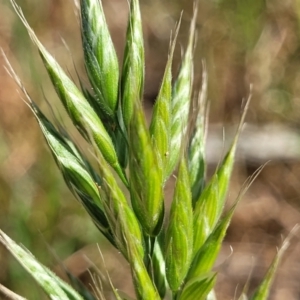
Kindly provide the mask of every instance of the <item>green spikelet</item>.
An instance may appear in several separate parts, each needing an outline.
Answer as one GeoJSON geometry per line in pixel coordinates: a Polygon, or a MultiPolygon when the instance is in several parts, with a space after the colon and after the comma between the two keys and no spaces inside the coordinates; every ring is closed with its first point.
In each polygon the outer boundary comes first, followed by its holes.
{"type": "Polygon", "coordinates": [[[245,106],[243,114],[235,137],[231,147],[221,164],[219,168],[213,176],[208,184],[203,191],[195,204],[194,215],[194,255],[199,250],[209,235],[210,235],[217,223],[223,210],[229,185],[234,162],[235,154],[239,135],[241,131],[250,100],[250,96],[245,106]]]}
{"type": "Polygon", "coordinates": [[[61,101],[73,122],[74,124],[87,140],[89,136],[94,140],[96,145],[110,165],[114,168],[124,183],[127,185],[127,180],[123,171],[118,161],[117,155],[110,137],[96,113],[76,86],[68,77],[60,66],[39,41],[23,15],[21,10],[12,0],[12,3],[21,20],[25,26],[33,42],[38,48],[43,61],[52,82],[61,101]]]}
{"type": "Polygon", "coordinates": [[[196,119],[194,129],[190,141],[188,154],[188,162],[189,174],[192,190],[193,208],[196,202],[199,198],[205,186],[206,169],[205,156],[206,129],[207,117],[207,76],[206,71],[205,64],[203,64],[202,87],[200,94],[199,92],[198,100],[192,112],[196,119]]]}
{"type": "Polygon", "coordinates": [[[172,119],[171,126],[170,151],[166,172],[167,176],[171,175],[177,164],[179,160],[180,156],[181,146],[185,136],[187,132],[189,112],[192,94],[193,76],[193,52],[195,36],[195,30],[197,14],[197,7],[194,10],[194,15],[191,24],[188,44],[181,66],[178,76],[173,88],[171,110],[172,119]]]}
{"type": "Polygon", "coordinates": [[[186,165],[185,159],[183,158],[180,163],[171,210],[169,223],[166,236],[166,274],[170,288],[173,292],[178,290],[182,283],[190,266],[192,256],[193,242],[193,226],[192,221],[193,217],[192,200],[190,188],[189,177],[186,165]]]}
{"type": "Polygon", "coordinates": [[[97,0],[81,0],[81,17],[82,39],[84,54],[84,58],[86,69],[100,108],[105,113],[114,118],[117,108],[119,71],[118,61],[114,46],[111,39],[103,11],[101,1],[97,0]]]}
{"type": "Polygon", "coordinates": [[[126,259],[129,259],[128,249],[133,246],[138,252],[140,257],[144,258],[143,238],[139,223],[131,208],[129,206],[123,192],[118,185],[108,165],[104,159],[101,153],[98,154],[98,159],[100,174],[103,179],[103,183],[100,189],[101,196],[106,200],[103,203],[104,211],[113,234],[115,243],[126,259]]]}
{"type": "MultiPolygon", "coordinates": [[[[150,127],[150,133],[151,137],[154,147],[157,152],[159,160],[160,165],[164,170],[169,158],[170,142],[171,120],[171,104],[172,82],[172,64],[173,56],[180,24],[177,27],[174,39],[170,46],[170,51],[164,75],[159,93],[155,103],[151,122],[150,127]]],[[[166,174],[164,174],[164,178],[166,178],[166,174]]]]}
{"type": "Polygon", "coordinates": [[[129,159],[130,181],[129,179],[132,206],[146,234],[151,235],[156,235],[160,230],[163,217],[163,212],[164,208],[162,188],[163,184],[162,175],[162,170],[159,165],[158,160],[152,145],[149,132],[146,126],[145,117],[140,102],[136,102],[135,108],[129,128],[129,159]]]}
{"type": "Polygon", "coordinates": [[[138,0],[130,0],[130,13],[127,27],[126,42],[121,80],[121,103],[124,122],[127,127],[132,116],[136,101],[142,100],[144,84],[144,49],[142,28],[140,10],[138,0]]]}

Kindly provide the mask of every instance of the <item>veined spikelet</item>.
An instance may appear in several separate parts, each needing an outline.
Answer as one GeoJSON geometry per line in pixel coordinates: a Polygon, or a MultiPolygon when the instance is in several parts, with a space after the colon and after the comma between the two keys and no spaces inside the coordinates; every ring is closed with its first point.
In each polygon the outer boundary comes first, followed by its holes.
{"type": "Polygon", "coordinates": [[[113,243],[113,241],[108,222],[104,213],[103,203],[99,193],[97,184],[100,185],[100,179],[98,175],[93,169],[87,160],[82,155],[79,150],[69,137],[62,127],[58,130],[54,126],[46,117],[38,107],[32,100],[27,91],[9,63],[6,57],[4,56],[7,64],[6,66],[9,73],[14,79],[26,97],[26,103],[30,108],[34,115],[47,142],[56,163],[63,176],[66,183],[70,190],[74,195],[82,204],[93,220],[98,229],[113,243]]]}
{"type": "MultiPolygon", "coordinates": [[[[175,36],[170,46],[169,55],[162,82],[159,93],[154,106],[152,118],[150,126],[150,132],[151,138],[154,148],[156,151],[159,159],[159,163],[164,170],[169,158],[170,142],[171,120],[171,109],[172,87],[172,66],[173,56],[180,24],[176,28],[175,36]]],[[[164,180],[167,175],[164,174],[164,180]]]]}
{"type": "Polygon", "coordinates": [[[121,80],[121,103],[124,122],[126,126],[128,126],[135,108],[135,102],[142,100],[144,84],[144,49],[142,27],[139,3],[139,0],[130,0],[130,13],[127,27],[126,42],[121,80]]]}
{"type": "Polygon", "coordinates": [[[197,277],[202,276],[211,270],[213,266],[221,248],[223,239],[224,239],[227,229],[229,225],[235,209],[236,205],[234,205],[229,211],[221,220],[214,230],[210,235],[202,247],[198,251],[193,259],[193,261],[189,270],[186,281],[188,285],[189,280],[192,280],[197,277]]]}
{"type": "Polygon", "coordinates": [[[113,243],[112,237],[107,219],[104,213],[103,203],[99,193],[97,185],[92,175],[86,167],[82,159],[78,157],[79,153],[74,153],[72,148],[69,145],[71,141],[66,142],[66,141],[32,101],[29,104],[38,122],[55,160],[61,172],[68,187],[75,196],[82,204],[90,215],[98,229],[113,243]]]}
{"type": "Polygon", "coordinates": [[[143,238],[140,225],[133,211],[129,206],[123,193],[116,182],[107,164],[100,154],[99,161],[99,166],[102,177],[106,179],[103,180],[103,188],[101,188],[101,193],[105,199],[104,209],[113,234],[115,243],[117,247],[128,261],[130,265],[137,297],[141,300],[148,299],[160,299],[159,295],[150,278],[144,263],[144,257],[143,238]]]}
{"type": "Polygon", "coordinates": [[[205,153],[207,118],[207,74],[205,65],[203,62],[202,83],[202,87],[197,100],[193,108],[192,115],[195,115],[196,120],[195,121],[194,129],[191,136],[188,151],[188,165],[190,182],[192,189],[193,208],[200,196],[205,186],[206,172],[205,153]]]}
{"type": "Polygon", "coordinates": [[[195,35],[195,31],[197,16],[197,6],[195,6],[193,18],[191,24],[188,44],[180,69],[177,80],[175,82],[173,89],[171,113],[172,117],[171,129],[170,148],[170,152],[166,172],[167,176],[171,175],[175,168],[179,160],[182,144],[185,140],[184,138],[187,132],[188,124],[188,119],[191,100],[192,95],[193,75],[193,54],[195,35]]]}
{"type": "Polygon", "coordinates": [[[166,274],[170,288],[175,292],[179,289],[186,275],[190,265],[193,251],[193,227],[192,223],[193,217],[192,200],[188,173],[185,159],[182,157],[179,167],[172,205],[169,219],[169,223],[166,235],[166,251],[165,255],[166,263],[166,274]]]}
{"type": "Polygon", "coordinates": [[[101,152],[107,161],[115,170],[123,182],[127,185],[127,180],[123,171],[119,164],[116,152],[111,139],[99,118],[88,102],[73,82],[68,77],[56,61],[40,42],[26,20],[21,10],[13,0],[11,2],[21,20],[25,26],[33,42],[38,48],[43,61],[52,82],[61,101],[69,115],[75,125],[87,140],[90,136],[95,142],[95,144],[101,152]]]}
{"type": "Polygon", "coordinates": [[[102,111],[114,119],[118,101],[118,93],[119,71],[118,60],[114,46],[112,42],[105,18],[102,6],[101,1],[97,0],[81,0],[81,19],[82,39],[84,55],[84,59],[87,72],[95,94],[96,101],[102,111]]]}
{"type": "Polygon", "coordinates": [[[140,257],[143,259],[144,255],[143,242],[143,237],[139,223],[134,213],[127,202],[124,194],[117,183],[107,163],[100,152],[98,155],[98,161],[100,174],[103,180],[100,190],[101,195],[104,199],[103,204],[106,216],[113,234],[115,243],[124,256],[129,259],[128,249],[133,246],[138,252],[140,257]]]}
{"type": "Polygon", "coordinates": [[[211,233],[216,225],[220,217],[224,207],[233,167],[236,149],[238,140],[244,121],[251,97],[250,95],[247,101],[233,142],[227,154],[223,160],[220,166],[207,185],[196,202],[194,212],[194,256],[204,243],[207,238],[211,233]]]}
{"type": "Polygon", "coordinates": [[[140,102],[136,102],[129,129],[129,163],[130,177],[129,181],[132,206],[146,234],[151,235],[156,235],[160,230],[162,224],[164,211],[163,194],[163,181],[162,170],[159,165],[157,156],[152,145],[149,132],[147,128],[144,114],[140,102]]]}
{"type": "Polygon", "coordinates": [[[137,251],[135,247],[131,247],[127,249],[130,256],[129,260],[135,289],[137,298],[139,300],[151,299],[156,300],[161,300],[160,296],[149,275],[146,268],[143,260],[137,255],[136,256],[136,251],[137,251]]]}

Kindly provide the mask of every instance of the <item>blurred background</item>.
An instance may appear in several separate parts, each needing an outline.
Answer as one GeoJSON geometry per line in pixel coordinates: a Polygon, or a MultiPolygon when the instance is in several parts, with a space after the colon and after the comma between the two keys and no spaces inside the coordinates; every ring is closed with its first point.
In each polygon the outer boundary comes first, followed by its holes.
{"type": "MultiPolygon", "coordinates": [[[[243,99],[248,98],[250,83],[253,87],[253,96],[244,131],[242,135],[227,203],[234,201],[246,179],[260,166],[269,161],[240,204],[230,227],[221,253],[216,265],[219,275],[216,289],[219,299],[236,299],[250,276],[249,285],[250,293],[256,287],[265,273],[283,239],[300,219],[300,0],[200,0],[197,25],[198,39],[195,51],[195,91],[201,84],[202,60],[206,63],[208,78],[208,97],[210,105],[207,153],[209,164],[209,176],[214,171],[224,151],[224,144],[229,143],[240,118],[243,99]]],[[[23,102],[15,84],[3,68],[4,60],[0,57],[0,228],[18,242],[22,243],[43,263],[59,272],[59,262],[64,261],[74,274],[85,278],[87,268],[91,267],[89,260],[102,264],[96,242],[105,253],[108,246],[89,219],[86,214],[67,189],[57,169],[31,112],[23,102]]],[[[167,58],[170,35],[183,10],[182,22],[174,62],[174,76],[176,76],[182,53],[187,41],[188,31],[193,10],[193,1],[181,0],[140,0],[141,4],[146,52],[145,104],[149,111],[156,97],[167,58]]],[[[86,79],[83,62],[78,18],[73,1],[53,0],[19,0],[25,16],[41,41],[78,83],[76,72],[86,79]]],[[[72,133],[76,134],[56,96],[36,50],[32,45],[24,28],[12,10],[8,0],[0,0],[0,44],[32,97],[51,118],[51,111],[44,99],[44,95],[72,133]]],[[[299,234],[294,239],[280,267],[269,299],[300,299],[300,251],[299,234]]],[[[0,247],[0,282],[28,299],[43,299],[44,295],[31,279],[4,249],[0,247]]],[[[121,63],[127,21],[128,5],[126,0],[103,0],[103,5],[116,49],[121,63]]],[[[110,255],[106,265],[119,288],[123,288],[127,283],[122,282],[120,267],[127,269],[118,256],[110,255]]]]}

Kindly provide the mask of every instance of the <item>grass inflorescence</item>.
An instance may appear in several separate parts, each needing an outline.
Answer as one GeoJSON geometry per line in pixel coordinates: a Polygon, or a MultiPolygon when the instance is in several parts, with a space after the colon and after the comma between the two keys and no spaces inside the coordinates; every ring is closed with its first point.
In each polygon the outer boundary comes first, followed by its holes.
{"type": "MultiPolygon", "coordinates": [[[[7,69],[24,93],[26,101],[38,123],[55,161],[68,187],[87,212],[98,229],[107,239],[126,259],[130,267],[136,298],[142,300],[151,300],[169,298],[176,300],[215,299],[214,288],[217,275],[213,268],[234,211],[248,184],[228,212],[224,212],[226,197],[232,172],[237,144],[249,103],[247,100],[232,146],[209,181],[206,177],[205,145],[207,118],[207,74],[203,63],[202,88],[197,98],[192,93],[194,75],[193,56],[195,44],[197,4],[191,22],[188,42],[177,77],[172,81],[172,63],[180,21],[171,39],[169,53],[160,89],[155,103],[149,127],[142,106],[145,72],[144,67],[145,63],[141,14],[138,0],[129,0],[129,17],[127,26],[123,65],[119,67],[118,59],[106,22],[101,0],[80,0],[81,35],[85,66],[90,85],[78,87],[41,43],[15,1],[11,0],[12,6],[27,30],[32,41],[37,48],[59,98],[73,123],[88,144],[97,161],[96,167],[91,164],[61,124],[53,124],[43,113],[32,99],[8,62],[7,69]],[[165,210],[164,186],[175,171],[176,179],[170,213],[165,210]]],[[[64,282],[1,231],[0,240],[34,278],[51,299],[96,299],[96,295],[84,288],[77,290],[64,282]]],[[[250,299],[256,300],[267,298],[274,272],[288,241],[277,255],[265,279],[250,299]]],[[[115,299],[126,299],[123,293],[111,286],[115,299]]]]}

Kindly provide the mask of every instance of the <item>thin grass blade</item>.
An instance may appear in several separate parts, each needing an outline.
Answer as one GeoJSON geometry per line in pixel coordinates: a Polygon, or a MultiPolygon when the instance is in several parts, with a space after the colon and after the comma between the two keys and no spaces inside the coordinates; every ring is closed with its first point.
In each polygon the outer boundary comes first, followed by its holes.
{"type": "Polygon", "coordinates": [[[25,300],[27,299],[13,292],[0,283],[0,296],[5,297],[4,299],[9,300],[25,300]]]}
{"type": "Polygon", "coordinates": [[[70,286],[59,278],[51,271],[47,268],[41,264],[27,251],[18,245],[3,232],[0,229],[0,243],[4,245],[7,249],[19,262],[26,270],[35,280],[42,288],[49,297],[54,300],[60,299],[61,300],[83,300],[83,298],[70,286]]]}

